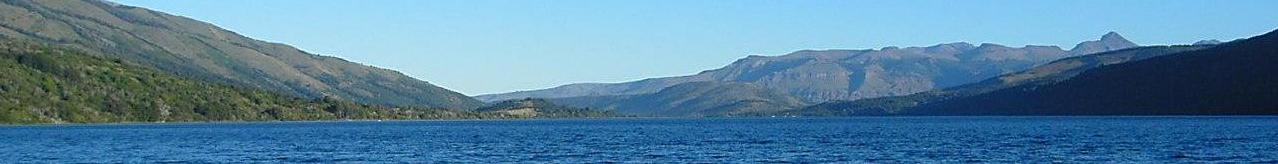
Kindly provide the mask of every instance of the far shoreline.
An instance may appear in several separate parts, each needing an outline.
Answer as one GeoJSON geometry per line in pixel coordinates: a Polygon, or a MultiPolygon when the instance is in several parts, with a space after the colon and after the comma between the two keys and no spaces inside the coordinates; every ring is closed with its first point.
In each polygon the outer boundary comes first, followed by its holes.
{"type": "Polygon", "coordinates": [[[22,124],[0,124],[0,128],[5,127],[30,127],[53,126],[124,126],[137,125],[141,126],[180,125],[239,124],[283,124],[306,123],[365,123],[388,122],[483,122],[506,121],[553,121],[576,120],[655,120],[662,119],[695,120],[734,119],[829,119],[852,118],[862,119],[885,118],[1278,118],[1278,115],[984,115],[982,116],[784,116],[771,117],[767,116],[733,117],[592,117],[570,118],[500,118],[478,119],[363,119],[337,120],[295,120],[283,121],[279,120],[257,121],[201,121],[179,122],[117,122],[95,123],[44,123],[22,124]]]}

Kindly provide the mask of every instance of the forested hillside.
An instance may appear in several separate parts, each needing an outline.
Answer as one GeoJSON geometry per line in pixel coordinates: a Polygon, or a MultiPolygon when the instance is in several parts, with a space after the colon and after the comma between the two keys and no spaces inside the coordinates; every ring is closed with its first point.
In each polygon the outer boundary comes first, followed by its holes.
{"type": "Polygon", "coordinates": [[[123,60],[92,56],[80,51],[37,43],[23,42],[5,39],[0,42],[0,123],[73,123],[118,122],[207,121],[288,120],[375,119],[475,118],[492,117],[497,115],[450,110],[389,108],[363,105],[348,101],[329,98],[306,99],[264,91],[253,88],[240,88],[192,80],[149,69],[123,60]]]}
{"type": "Polygon", "coordinates": [[[472,98],[405,75],[395,71],[352,62],[339,58],[309,53],[285,44],[267,42],[240,35],[232,31],[201,21],[142,8],[122,5],[100,0],[0,0],[0,36],[69,47],[138,64],[178,76],[206,82],[253,88],[306,98],[330,97],[367,104],[402,106],[416,106],[467,110],[481,107],[483,103],[472,98]]]}
{"type": "Polygon", "coordinates": [[[509,100],[495,103],[491,105],[474,110],[480,112],[498,113],[523,118],[537,117],[544,118],[571,118],[594,117],[615,117],[620,115],[612,110],[604,110],[588,108],[581,108],[565,106],[556,104],[544,99],[533,99],[509,100]]]}

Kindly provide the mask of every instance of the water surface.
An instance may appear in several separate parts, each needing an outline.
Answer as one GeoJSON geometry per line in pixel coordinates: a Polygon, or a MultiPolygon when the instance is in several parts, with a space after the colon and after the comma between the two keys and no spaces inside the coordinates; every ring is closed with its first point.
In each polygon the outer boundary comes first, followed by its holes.
{"type": "Polygon", "coordinates": [[[632,119],[432,121],[222,123],[6,126],[0,126],[0,158],[10,162],[62,163],[77,162],[134,163],[139,162],[517,162],[903,162],[1054,162],[1124,161],[1145,162],[1278,162],[1278,117],[869,117],[865,118],[760,118],[738,119],[632,119]]]}

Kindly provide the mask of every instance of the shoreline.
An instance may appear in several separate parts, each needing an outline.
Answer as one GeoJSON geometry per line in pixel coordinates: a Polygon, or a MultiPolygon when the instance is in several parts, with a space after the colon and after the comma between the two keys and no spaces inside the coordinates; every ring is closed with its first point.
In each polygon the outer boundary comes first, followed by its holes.
{"type": "Polygon", "coordinates": [[[46,123],[24,124],[0,124],[0,128],[7,127],[59,126],[109,126],[132,125],[189,125],[212,124],[276,124],[305,123],[364,123],[387,122],[478,122],[501,121],[546,121],[579,120],[646,120],[669,119],[703,120],[724,119],[836,119],[845,118],[864,119],[887,118],[940,118],[944,119],[957,118],[1278,118],[1278,115],[1080,115],[1058,116],[1036,115],[1026,115],[1024,116],[821,116],[767,117],[761,116],[753,117],[592,117],[570,118],[517,118],[457,119],[363,119],[337,120],[298,120],[282,121],[278,120],[262,121],[203,121],[181,122],[119,122],[97,123],[46,123]]]}

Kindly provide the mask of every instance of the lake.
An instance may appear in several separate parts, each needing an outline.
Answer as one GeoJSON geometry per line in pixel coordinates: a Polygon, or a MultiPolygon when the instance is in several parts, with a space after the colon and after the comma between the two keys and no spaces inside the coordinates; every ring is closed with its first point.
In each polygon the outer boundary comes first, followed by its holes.
{"type": "Polygon", "coordinates": [[[0,158],[8,162],[61,163],[217,162],[485,162],[574,163],[583,162],[660,163],[671,162],[746,163],[771,162],[1067,162],[1125,161],[1134,162],[1278,162],[1278,117],[858,117],[854,118],[746,118],[698,119],[642,118],[539,120],[383,121],[146,124],[72,125],[0,126],[0,158]]]}

